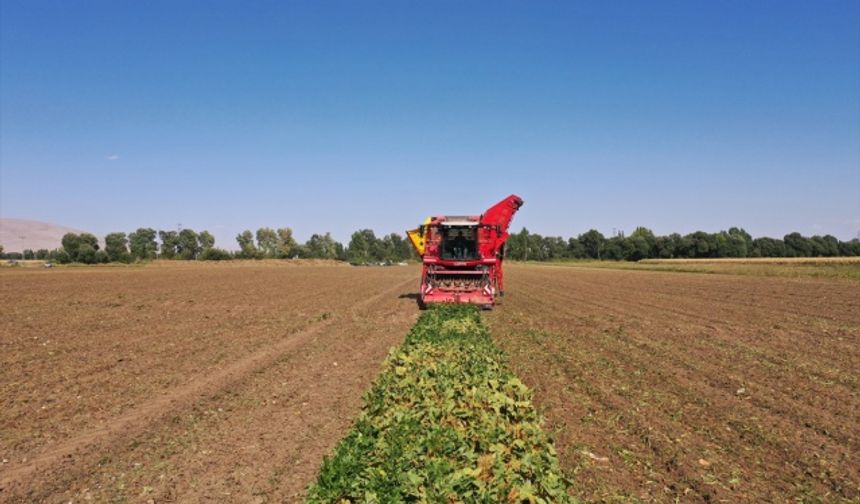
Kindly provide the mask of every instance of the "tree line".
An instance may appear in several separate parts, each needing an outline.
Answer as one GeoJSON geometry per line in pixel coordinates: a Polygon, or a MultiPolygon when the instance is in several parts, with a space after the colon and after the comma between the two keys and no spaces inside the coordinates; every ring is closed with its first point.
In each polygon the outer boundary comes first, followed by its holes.
{"type": "Polygon", "coordinates": [[[395,233],[378,238],[373,230],[365,229],[354,232],[347,247],[335,240],[330,233],[314,234],[303,244],[299,243],[294,239],[290,228],[273,229],[269,228],[260,228],[253,234],[249,229],[236,236],[239,249],[232,256],[241,259],[286,258],[301,259],[325,259],[347,261],[357,264],[397,262],[415,258],[412,248],[405,238],[395,233]]]}
{"type": "Polygon", "coordinates": [[[378,238],[372,230],[365,229],[354,232],[347,247],[335,240],[330,233],[314,234],[304,243],[299,243],[293,236],[293,231],[289,227],[276,229],[264,227],[254,232],[246,230],[236,236],[238,251],[230,251],[215,247],[215,237],[206,230],[199,232],[187,228],[177,231],[140,228],[130,233],[118,232],[109,233],[104,238],[104,249],[96,236],[90,233],[68,233],[63,236],[60,248],[52,250],[43,249],[4,253],[0,245],[0,257],[7,259],[34,259],[66,263],[96,264],[114,262],[127,263],[157,259],[180,260],[285,259],[326,259],[344,261],[359,264],[400,262],[415,258],[412,248],[405,238],[395,233],[378,238]]]}
{"type": "Polygon", "coordinates": [[[652,258],[711,258],[860,256],[860,239],[841,241],[830,235],[806,237],[796,232],[786,235],[781,239],[765,237],[755,238],[741,228],[733,227],[726,231],[711,233],[699,231],[685,235],[676,233],[660,236],[656,235],[648,228],[638,227],[629,235],[620,233],[608,238],[598,231],[593,229],[566,240],[561,237],[546,237],[530,232],[525,228],[510,236],[506,244],[506,258],[514,260],[544,261],[574,259],[621,260],[634,261],[652,258]]]}
{"type": "MultiPolygon", "coordinates": [[[[103,250],[96,235],[88,233],[69,233],[63,236],[60,248],[4,253],[0,245],[0,257],[7,259],[36,259],[66,263],[75,262],[89,264],[116,262],[126,263],[156,259],[189,260],[273,259],[330,259],[358,264],[393,263],[417,258],[407,239],[395,232],[378,238],[372,229],[355,231],[346,247],[328,233],[312,235],[305,243],[298,243],[289,227],[275,229],[264,227],[254,232],[246,230],[236,236],[237,252],[215,247],[215,237],[206,230],[199,232],[187,228],[177,231],[140,228],[130,233],[116,232],[105,235],[103,250]]],[[[714,233],[699,231],[685,235],[673,234],[658,236],[647,228],[638,227],[629,235],[619,233],[608,238],[598,231],[593,229],[572,238],[548,237],[524,229],[508,238],[505,255],[507,259],[541,261],[586,259],[635,261],[650,258],[708,258],[860,256],[860,239],[841,241],[830,235],[806,237],[797,232],[786,235],[781,239],[764,237],[754,238],[744,230],[736,227],[714,233]]]]}

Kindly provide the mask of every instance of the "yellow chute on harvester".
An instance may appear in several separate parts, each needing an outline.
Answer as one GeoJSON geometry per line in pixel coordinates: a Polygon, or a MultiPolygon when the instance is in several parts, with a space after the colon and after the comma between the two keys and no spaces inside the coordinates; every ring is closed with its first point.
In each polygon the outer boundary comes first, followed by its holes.
{"type": "Polygon", "coordinates": [[[432,221],[431,217],[428,217],[420,227],[413,230],[408,230],[407,235],[412,245],[415,249],[419,256],[423,257],[425,253],[425,248],[427,227],[432,221]]]}

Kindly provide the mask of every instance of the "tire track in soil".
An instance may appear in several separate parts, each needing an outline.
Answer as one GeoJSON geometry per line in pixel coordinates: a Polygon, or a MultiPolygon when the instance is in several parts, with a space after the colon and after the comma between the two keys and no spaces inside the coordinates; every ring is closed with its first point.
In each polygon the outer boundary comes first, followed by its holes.
{"type": "MultiPolygon", "coordinates": [[[[762,425],[774,431],[797,432],[797,437],[791,442],[762,440],[770,449],[784,454],[797,464],[808,464],[807,455],[825,446],[830,460],[838,461],[839,465],[829,470],[835,474],[821,477],[823,483],[837,489],[840,481],[851,478],[850,472],[843,470],[857,463],[852,456],[859,448],[848,425],[840,425],[836,417],[854,414],[848,405],[843,405],[847,411],[842,415],[833,409],[839,402],[830,402],[830,408],[809,406],[805,401],[784,394],[774,395],[774,390],[752,378],[744,379],[744,385],[753,392],[749,400],[739,400],[734,391],[739,385],[718,379],[733,368],[730,361],[716,362],[695,360],[690,350],[707,351],[707,345],[680,346],[625,332],[614,334],[610,331],[597,341],[579,341],[580,351],[588,349],[615,363],[633,377],[637,371],[653,376],[655,380],[672,380],[677,396],[684,398],[685,424],[701,425],[718,422],[725,425],[738,424],[738,419],[758,417],[762,425]],[[656,356],[660,356],[662,369],[649,369],[656,356]],[[814,425],[836,425],[824,433],[814,425]]],[[[672,416],[672,408],[662,405],[656,407],[638,405],[635,414],[626,414],[620,423],[642,441],[647,439],[647,446],[658,459],[674,451],[670,438],[682,435],[687,438],[686,445],[697,445],[719,450],[732,443],[735,433],[716,430],[709,433],[687,432],[681,424],[659,426],[659,430],[669,434],[667,444],[652,434],[658,419],[672,416]]],[[[589,396],[607,411],[631,411],[629,399],[620,397],[615,386],[594,378],[586,389],[589,396]]],[[[703,498],[713,493],[699,483],[693,470],[685,470],[675,462],[666,466],[667,471],[688,485],[703,498]]],[[[574,372],[571,367],[550,363],[571,380],[579,379],[582,365],[574,372]]],[[[564,349],[554,344],[553,352],[563,353],[564,349]]],[[[769,471],[775,471],[779,466],[770,466],[769,471]]],[[[687,467],[695,467],[694,459],[687,467]]]]}
{"type": "MultiPolygon", "coordinates": [[[[624,321],[637,319],[654,322],[653,318],[642,317],[644,313],[670,314],[683,318],[707,338],[684,338],[688,332],[674,334],[667,332],[662,339],[636,337],[636,332],[626,336],[648,355],[663,354],[671,356],[676,378],[681,374],[689,376],[698,375],[705,371],[704,380],[690,380],[698,386],[708,385],[708,390],[703,390],[706,396],[725,394],[732,396],[741,384],[726,380],[718,381],[719,377],[726,375],[726,371],[744,367],[757,369],[758,373],[748,374],[759,378],[745,377],[742,384],[758,392],[752,400],[757,406],[782,413],[802,427],[810,419],[830,419],[834,415],[860,420],[860,413],[837,399],[853,392],[851,384],[841,383],[838,377],[820,376],[825,379],[832,379],[837,383],[828,387],[816,387],[816,392],[802,401],[792,396],[790,392],[796,388],[796,384],[789,390],[782,390],[786,387],[779,375],[771,376],[761,363],[774,360],[763,349],[772,351],[775,347],[773,339],[757,345],[751,344],[751,339],[738,337],[744,327],[720,321],[714,326],[698,323],[692,313],[668,309],[653,303],[617,302],[618,308],[610,304],[591,303],[569,297],[566,292],[550,287],[543,287],[542,294],[556,297],[563,304],[592,304],[623,316],[624,321]],[[708,353],[721,361],[716,364],[690,359],[690,349],[708,353]],[[723,355],[713,354],[714,347],[721,347],[723,355]],[[770,391],[780,393],[779,397],[771,397],[770,391]],[[739,366],[739,359],[747,363],[743,366],[739,366]],[[758,349],[750,355],[751,347],[758,349]]],[[[860,440],[852,439],[847,428],[837,430],[838,436],[828,435],[847,445],[857,444],[860,440]]],[[[815,357],[831,357],[833,352],[804,352],[815,357]]],[[[673,318],[661,315],[664,327],[673,318]]],[[[812,369],[806,373],[817,374],[812,369]]],[[[794,350],[799,348],[795,341],[794,350]]]]}
{"type": "MultiPolygon", "coordinates": [[[[628,282],[625,286],[627,292],[648,296],[657,294],[668,295],[683,301],[692,297],[699,301],[708,301],[732,305],[753,310],[757,313],[767,312],[778,318],[785,315],[785,311],[775,306],[783,305],[788,300],[778,291],[756,290],[753,297],[744,292],[733,292],[731,297],[715,297],[707,295],[715,282],[732,277],[727,274],[712,274],[672,272],[576,268],[594,273],[615,273],[632,277],[638,276],[637,280],[642,280],[649,277],[662,278],[665,282],[647,282],[647,288],[637,287],[628,282]],[[683,277],[683,283],[673,281],[670,276],[683,277]],[[742,300],[738,299],[739,294],[746,297],[742,300]],[[759,301],[771,301],[766,304],[759,301]]],[[[804,286],[802,291],[792,290],[791,301],[795,303],[793,315],[824,319],[840,322],[860,323],[860,313],[857,301],[849,298],[835,298],[822,295],[835,285],[850,286],[853,281],[833,280],[824,280],[810,278],[758,277],[787,287],[804,286]]],[[[576,282],[597,287],[606,287],[605,279],[597,280],[579,277],[576,282]]],[[[747,282],[755,276],[740,276],[740,282],[747,282]]],[[[550,268],[571,268],[562,266],[542,266],[550,268]]]]}
{"type": "MultiPolygon", "coordinates": [[[[800,282],[785,291],[781,309],[773,306],[718,309],[717,324],[694,316],[697,302],[703,310],[740,301],[713,297],[731,288],[781,289],[785,283],[749,278],[735,286],[732,278],[646,277],[663,288],[643,289],[642,275],[612,272],[552,274],[521,268],[511,275],[513,296],[506,300],[506,312],[496,314],[499,332],[524,374],[536,384],[537,398],[543,397],[549,421],[558,431],[567,464],[577,468],[583,493],[595,499],[618,497],[617,491],[646,500],[661,500],[686,487],[691,494],[675,494],[683,499],[748,499],[785,496],[809,486],[834,497],[856,494],[858,451],[856,389],[852,381],[804,390],[805,366],[826,357],[828,351],[804,351],[808,344],[856,348],[858,328],[850,323],[842,334],[847,342],[826,338],[803,319],[852,320],[854,316],[839,311],[853,303],[848,299],[829,308],[831,313],[815,314],[818,306],[812,299],[797,299],[793,294],[800,282]],[[611,451],[608,465],[579,462],[582,444],[613,450],[628,448],[636,452],[630,461],[611,451]],[[763,356],[786,350],[793,338],[795,346],[786,356],[794,367],[774,369],[759,364],[763,356]],[[746,378],[753,397],[736,397],[733,373],[746,378]],[[782,328],[757,340],[759,327],[781,317],[782,328]],[[732,466],[744,470],[738,487],[720,486],[733,477],[732,466]],[[551,330],[545,340],[522,340],[532,330],[551,330]],[[711,467],[705,470],[696,460],[707,449],[711,467]],[[809,338],[795,338],[796,327],[815,331],[809,338]],[[749,421],[766,429],[760,432],[743,430],[749,421]],[[742,352],[752,342],[757,350],[754,356],[742,352]],[[718,481],[703,480],[702,473],[716,474],[718,481]],[[792,310],[797,303],[807,304],[806,309],[792,310]],[[821,399],[820,409],[808,406],[821,399]]],[[[831,289],[819,289],[832,296],[856,291],[857,286],[830,284],[831,289]]],[[[853,353],[833,365],[845,372],[853,353]]]]}
{"type": "MultiPolygon", "coordinates": [[[[630,344],[634,344],[645,356],[662,355],[670,357],[666,365],[673,368],[672,377],[677,380],[682,379],[699,392],[701,397],[708,397],[715,401],[727,396],[731,402],[735,399],[735,391],[741,384],[756,392],[750,399],[751,404],[741,403],[739,407],[743,410],[749,406],[766,410],[773,423],[787,431],[786,419],[793,422],[807,440],[806,447],[820,446],[829,438],[854,451],[860,451],[860,439],[855,438],[850,425],[833,421],[835,417],[847,418],[856,424],[860,421],[860,412],[838,399],[852,393],[853,389],[848,384],[836,383],[828,387],[818,387],[806,397],[801,398],[791,395],[798,388],[796,383],[786,390],[781,374],[772,375],[759,363],[763,359],[759,352],[749,355],[746,347],[750,339],[741,336],[746,332],[741,324],[730,324],[721,320],[718,324],[735,330],[722,330],[697,322],[692,313],[676,310],[668,310],[659,304],[620,301],[616,294],[617,305],[628,307],[620,311],[626,320],[640,318],[645,314],[671,314],[687,320],[687,324],[709,337],[684,338],[682,334],[663,333],[663,338],[651,338],[634,331],[624,335],[629,345],[617,353],[620,362],[633,357],[624,353],[631,351],[630,344]],[[743,383],[724,379],[738,369],[755,369],[744,376],[743,383]],[[834,425],[825,435],[809,425],[834,425]],[[703,353],[709,353],[712,358],[707,360],[696,359],[703,353]],[[713,352],[714,348],[725,345],[723,354],[713,352]]],[[[545,287],[542,292],[556,297],[565,305],[571,304],[563,291],[545,287]]],[[[755,346],[773,351],[773,339],[755,346]]],[[[804,352],[810,356],[832,357],[832,353],[804,352]]],[[[672,317],[660,316],[665,327],[672,317]]],[[[795,451],[790,445],[786,450],[795,451]]]]}
{"type": "MultiPolygon", "coordinates": [[[[667,476],[662,477],[657,473],[648,476],[669,488],[676,482],[686,483],[698,499],[707,499],[711,493],[696,480],[696,473],[678,459],[684,456],[671,440],[685,431],[676,425],[663,425],[661,430],[664,434],[658,435],[654,432],[655,420],[646,421],[648,407],[641,405],[631,407],[628,397],[619,394],[615,384],[607,383],[589,369],[597,363],[583,359],[574,361],[572,355],[553,359],[545,365],[557,376],[564,376],[567,382],[580,384],[589,404],[578,405],[578,409],[598,415],[602,412],[628,412],[618,414],[613,420],[617,426],[618,431],[613,438],[604,439],[604,444],[612,445],[614,440],[619,446],[624,445],[617,440],[627,438],[640,444],[656,458],[665,461],[663,470],[667,476]]],[[[627,366],[643,361],[630,353],[630,348],[618,350],[590,341],[578,341],[579,348],[577,354],[590,353],[603,359],[610,357],[622,357],[615,361],[627,366]]],[[[541,349],[558,356],[567,354],[564,343],[552,341],[541,349]]],[[[546,290],[542,290],[540,298],[530,291],[521,294],[538,305],[546,300],[546,290]]],[[[677,376],[678,372],[664,370],[660,374],[677,376]]],[[[699,397],[684,388],[683,392],[690,398],[699,397]]],[[[632,444],[628,439],[627,446],[632,444]]]]}
{"type": "MultiPolygon", "coordinates": [[[[413,300],[394,300],[380,300],[355,320],[340,324],[307,347],[253,378],[232,393],[232,397],[209,401],[205,406],[211,410],[222,409],[228,412],[203,418],[201,424],[187,431],[187,447],[169,459],[171,467],[182,468],[183,477],[153,485],[152,497],[158,502],[209,502],[220,499],[251,499],[257,502],[299,502],[316,476],[324,455],[330,454],[349,429],[362,405],[362,396],[378,373],[389,348],[402,343],[404,335],[413,324],[418,314],[413,300]],[[201,457],[203,451],[213,453],[201,457]]],[[[159,459],[144,442],[137,453],[123,458],[142,461],[145,466],[159,459]]],[[[127,483],[139,487],[152,476],[127,483]]],[[[103,487],[110,482],[101,477],[100,483],[103,487]]]]}
{"type": "MultiPolygon", "coordinates": [[[[321,313],[351,305],[354,299],[331,279],[340,276],[360,280],[366,272],[337,268],[333,278],[331,267],[276,268],[265,264],[254,268],[216,267],[124,268],[71,270],[61,269],[46,275],[25,271],[0,275],[0,304],[8,309],[8,316],[0,317],[0,456],[15,461],[121,415],[153,397],[188,382],[312,325],[321,313]],[[313,290],[301,288],[313,284],[313,290]]],[[[370,282],[377,291],[392,281],[370,282]]]]}
{"type": "MultiPolygon", "coordinates": [[[[207,375],[196,378],[117,417],[96,428],[80,433],[55,444],[44,447],[39,452],[26,457],[26,462],[4,464],[0,480],[0,497],[4,500],[32,492],[36,486],[33,480],[52,481],[51,476],[69,480],[85,471],[98,455],[92,448],[101,447],[100,452],[111,452],[105,448],[118,446],[124,441],[140,435],[175,412],[226,389],[258,371],[270,366],[287,354],[296,350],[335,322],[333,317],[290,335],[287,339],[257,351],[207,375]]],[[[371,305],[378,300],[402,290],[417,281],[411,278],[385,290],[360,300],[345,309],[351,313],[371,305]]]]}
{"type": "MultiPolygon", "coordinates": [[[[672,318],[665,315],[670,314],[687,320],[689,324],[700,326],[709,337],[719,339],[719,344],[736,351],[736,357],[749,359],[753,366],[764,360],[778,366],[786,365],[786,358],[775,360],[772,354],[775,349],[793,357],[800,351],[804,357],[813,357],[830,360],[835,354],[851,360],[860,358],[857,347],[849,339],[842,341],[831,339],[828,347],[820,347],[820,335],[811,331],[788,330],[775,333],[771,331],[767,338],[738,338],[736,332],[750,330],[749,325],[736,322],[745,319],[736,312],[722,311],[722,318],[705,317],[697,314],[694,306],[684,310],[676,308],[680,304],[689,305],[691,296],[664,295],[646,290],[633,289],[627,284],[624,289],[624,299],[606,285],[586,281],[582,283],[601,289],[600,299],[612,299],[611,303],[594,301],[587,297],[574,296],[569,286],[552,286],[552,281],[545,284],[544,290],[566,298],[565,301],[596,307],[607,313],[614,313],[626,321],[635,320],[651,325],[663,325],[672,318]],[[666,297],[670,298],[661,303],[629,298],[634,296],[655,299],[666,297]],[[755,349],[755,359],[750,359],[746,355],[751,349],[755,349]],[[798,344],[800,339],[807,340],[805,345],[798,344]],[[702,324],[701,321],[709,321],[710,325],[702,324]]],[[[857,381],[846,375],[828,375],[824,370],[808,369],[803,372],[815,375],[823,381],[835,381],[849,390],[856,387],[857,381]]],[[[783,312],[782,318],[766,320],[790,326],[801,326],[814,317],[783,312]]],[[[756,317],[758,327],[765,321],[757,311],[743,313],[747,317],[756,317]]],[[[705,298],[710,302],[709,309],[714,310],[714,304],[736,304],[728,301],[705,298]]],[[[701,299],[701,293],[694,293],[693,299],[701,299]]],[[[692,344],[697,344],[699,340],[693,340],[692,344]]],[[[710,339],[706,345],[712,345],[710,339]]]]}

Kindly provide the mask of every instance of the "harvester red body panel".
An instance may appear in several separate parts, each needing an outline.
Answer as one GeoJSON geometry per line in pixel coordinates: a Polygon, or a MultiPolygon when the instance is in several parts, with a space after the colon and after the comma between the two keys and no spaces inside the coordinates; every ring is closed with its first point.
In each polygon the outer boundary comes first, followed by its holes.
{"type": "Polygon", "coordinates": [[[524,203],[519,196],[511,195],[490,208],[480,216],[438,216],[428,218],[422,226],[406,233],[422,259],[422,274],[419,298],[421,304],[444,303],[472,303],[488,308],[494,305],[496,296],[503,293],[504,283],[503,269],[504,245],[509,235],[508,229],[514,214],[524,203]]]}

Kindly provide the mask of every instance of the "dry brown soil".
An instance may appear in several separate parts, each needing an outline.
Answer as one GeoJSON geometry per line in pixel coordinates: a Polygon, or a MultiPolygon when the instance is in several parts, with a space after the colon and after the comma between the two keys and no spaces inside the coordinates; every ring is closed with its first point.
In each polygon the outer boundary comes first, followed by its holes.
{"type": "Polygon", "coordinates": [[[239,265],[175,263],[145,267],[36,270],[6,269],[0,275],[0,502],[297,502],[325,456],[345,433],[361,405],[361,397],[377,373],[389,348],[399,343],[418,314],[412,293],[417,289],[418,271],[413,267],[361,268],[252,262],[239,265]]]}
{"type": "Polygon", "coordinates": [[[487,316],[495,338],[507,353],[512,367],[535,391],[535,400],[546,416],[564,466],[573,479],[575,493],[590,501],[699,502],[857,502],[860,492],[860,281],[839,279],[787,278],[511,265],[507,272],[507,294],[502,305],[487,316]]]}
{"type": "MultiPolygon", "coordinates": [[[[3,269],[0,278],[0,502],[297,502],[314,478],[322,458],[346,432],[389,347],[399,343],[417,315],[414,297],[419,275],[415,268],[361,268],[245,262],[230,264],[170,263],[139,268],[60,268],[53,270],[3,269]]],[[[486,317],[516,372],[535,389],[535,400],[546,415],[575,493],[588,500],[666,502],[840,501],[860,498],[860,282],[846,279],[788,278],[510,265],[504,303],[486,317]]]]}

